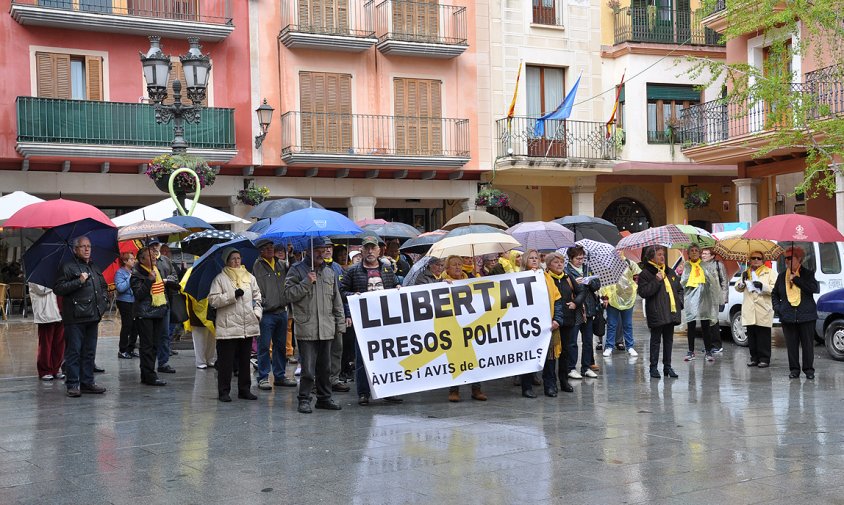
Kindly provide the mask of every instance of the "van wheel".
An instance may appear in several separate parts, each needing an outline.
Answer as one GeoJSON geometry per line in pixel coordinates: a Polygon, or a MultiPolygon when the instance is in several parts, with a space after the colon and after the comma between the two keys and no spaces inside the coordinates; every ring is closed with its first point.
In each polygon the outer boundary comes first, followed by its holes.
{"type": "Polygon", "coordinates": [[[825,331],[825,344],[828,352],[833,359],[839,361],[844,361],[844,319],[836,319],[831,322],[825,331]]]}
{"type": "Polygon", "coordinates": [[[731,316],[731,324],[730,329],[732,338],[735,344],[741,346],[746,347],[748,346],[747,335],[745,329],[742,325],[741,315],[741,311],[737,309],[731,316]]]}

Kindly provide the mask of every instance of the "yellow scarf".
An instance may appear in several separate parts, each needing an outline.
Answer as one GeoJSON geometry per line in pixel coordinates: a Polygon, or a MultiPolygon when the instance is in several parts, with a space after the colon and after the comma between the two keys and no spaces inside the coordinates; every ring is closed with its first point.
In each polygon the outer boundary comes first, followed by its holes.
{"type": "Polygon", "coordinates": [[[665,272],[665,266],[663,263],[662,265],[649,261],[649,263],[663,273],[663,281],[667,294],[669,295],[671,312],[676,312],[676,305],[674,293],[671,284],[667,275],[665,272]]]}
{"type": "MultiPolygon", "coordinates": [[[[151,287],[151,306],[156,307],[166,305],[165,286],[157,267],[153,266],[153,268],[155,279],[151,287]]],[[[145,265],[141,264],[141,266],[146,272],[151,273],[150,269],[145,265]]]]}
{"type": "Polygon", "coordinates": [[[687,287],[692,288],[696,287],[706,282],[705,275],[702,267],[701,266],[701,260],[699,259],[696,261],[688,261],[691,267],[691,271],[688,278],[687,283],[687,287]]]}
{"type": "Polygon", "coordinates": [[[469,277],[468,276],[465,272],[461,272],[462,276],[458,278],[454,278],[449,275],[447,271],[443,271],[443,272],[440,277],[440,279],[445,280],[461,280],[466,279],[469,277]]]}
{"type": "Polygon", "coordinates": [[[552,277],[555,281],[559,281],[563,279],[565,277],[565,273],[561,272],[560,274],[556,274],[553,272],[549,270],[549,271],[545,272],[552,277]]]}
{"type": "Polygon", "coordinates": [[[788,300],[791,306],[796,307],[800,305],[801,299],[801,292],[800,288],[795,285],[792,278],[799,276],[800,269],[798,267],[798,271],[796,275],[792,274],[790,267],[787,270],[786,283],[786,291],[788,300]]]}
{"type": "Polygon", "coordinates": [[[474,277],[476,276],[474,272],[474,265],[465,265],[465,263],[462,267],[463,272],[466,273],[467,277],[474,277]]]}
{"type": "MultiPolygon", "coordinates": [[[[545,278],[548,291],[551,314],[552,318],[554,313],[554,304],[562,297],[553,279],[555,274],[549,272],[545,272],[545,278]]],[[[557,359],[561,355],[562,347],[559,329],[555,330],[552,330],[551,347],[550,351],[552,352],[546,359],[557,359]]]]}
{"type": "Polygon", "coordinates": [[[271,260],[267,260],[267,259],[262,257],[262,258],[270,267],[273,272],[275,272],[275,258],[274,256],[271,260]]]}
{"type": "Polygon", "coordinates": [[[232,282],[236,288],[241,288],[250,284],[250,274],[242,264],[240,267],[236,268],[229,267],[227,266],[222,269],[226,275],[232,282]]]}

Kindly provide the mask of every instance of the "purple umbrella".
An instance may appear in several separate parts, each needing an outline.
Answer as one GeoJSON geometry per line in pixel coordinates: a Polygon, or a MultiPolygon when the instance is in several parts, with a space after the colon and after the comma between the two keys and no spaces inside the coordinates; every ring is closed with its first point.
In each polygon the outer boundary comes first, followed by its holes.
{"type": "Polygon", "coordinates": [[[552,222],[535,221],[519,223],[506,231],[517,240],[527,249],[535,249],[539,251],[553,251],[562,248],[575,246],[575,237],[574,232],[559,224],[552,222]]]}

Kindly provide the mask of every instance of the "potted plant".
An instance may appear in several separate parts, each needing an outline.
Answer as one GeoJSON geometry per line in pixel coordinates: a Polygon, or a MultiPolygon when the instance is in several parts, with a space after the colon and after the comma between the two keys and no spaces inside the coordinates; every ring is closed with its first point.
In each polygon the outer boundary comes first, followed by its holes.
{"type": "Polygon", "coordinates": [[[254,186],[254,184],[250,184],[247,188],[240,190],[237,195],[237,200],[247,205],[253,206],[257,206],[266,200],[271,192],[267,186],[254,186]]]}
{"type": "Polygon", "coordinates": [[[500,207],[509,207],[509,198],[507,194],[499,190],[488,187],[483,187],[478,193],[476,197],[475,204],[476,207],[491,207],[495,208],[500,207]]]}
{"type": "Polygon", "coordinates": [[[607,2],[607,6],[611,9],[614,14],[618,14],[621,10],[621,5],[619,0],[610,0],[607,2]]]}
{"type": "MultiPolygon", "coordinates": [[[[179,168],[191,168],[199,178],[199,187],[204,188],[211,185],[215,182],[216,174],[215,170],[211,168],[203,158],[184,154],[164,154],[153,159],[147,166],[146,175],[151,178],[159,189],[164,192],[169,192],[169,183],[170,175],[179,168]]],[[[174,181],[174,190],[179,194],[191,193],[196,191],[196,180],[191,174],[184,172],[177,175],[174,181]]]]}
{"type": "Polygon", "coordinates": [[[711,194],[704,190],[698,189],[690,192],[686,197],[684,201],[684,207],[687,209],[691,209],[702,208],[708,206],[711,198],[711,194]]]}

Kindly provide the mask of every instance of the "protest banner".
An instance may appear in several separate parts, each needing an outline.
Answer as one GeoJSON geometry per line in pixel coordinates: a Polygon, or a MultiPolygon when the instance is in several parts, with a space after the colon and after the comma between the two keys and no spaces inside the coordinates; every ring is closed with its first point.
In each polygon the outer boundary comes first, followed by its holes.
{"type": "Polygon", "coordinates": [[[542,371],[551,338],[551,320],[548,290],[543,273],[529,271],[466,280],[370,292],[347,297],[359,347],[374,397],[385,397],[542,371]]]}

